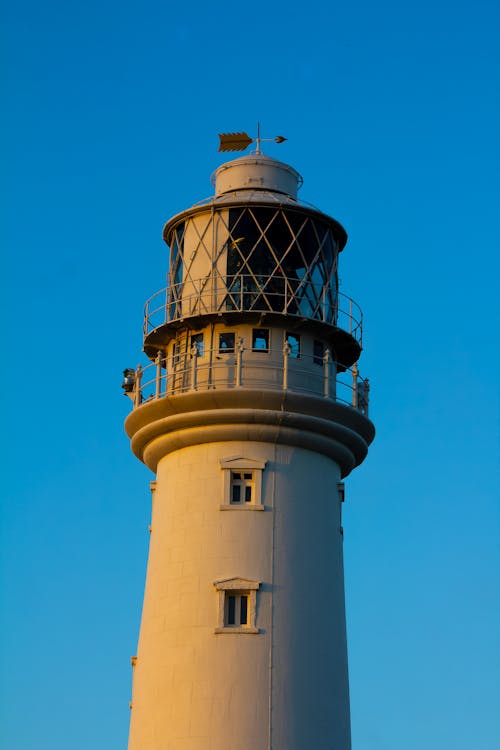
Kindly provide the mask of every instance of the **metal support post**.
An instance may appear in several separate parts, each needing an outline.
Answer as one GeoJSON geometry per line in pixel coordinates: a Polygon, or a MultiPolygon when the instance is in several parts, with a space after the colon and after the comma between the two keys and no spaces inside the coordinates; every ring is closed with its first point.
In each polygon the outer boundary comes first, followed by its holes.
{"type": "Polygon", "coordinates": [[[288,388],[288,374],[289,356],[291,352],[291,347],[287,339],[283,348],[283,389],[285,392],[288,388]]]}
{"type": "Polygon", "coordinates": [[[354,363],[351,369],[352,375],[352,404],[353,408],[358,409],[358,378],[359,372],[357,363],[354,363]]]}
{"type": "Polygon", "coordinates": [[[162,352],[158,351],[155,361],[156,367],[155,397],[157,399],[161,397],[161,366],[162,352]]]}
{"type": "Polygon", "coordinates": [[[141,385],[142,373],[142,368],[139,364],[136,369],[135,379],[134,402],[134,408],[138,407],[142,401],[141,385]]]}
{"type": "Polygon", "coordinates": [[[330,395],[330,374],[331,354],[330,350],[326,348],[323,359],[324,367],[324,397],[329,399],[330,395]]]}
{"type": "Polygon", "coordinates": [[[191,367],[192,377],[191,378],[192,390],[197,390],[197,369],[198,347],[195,343],[191,348],[191,356],[192,358],[191,363],[191,367]]]}
{"type": "Polygon", "coordinates": [[[241,387],[242,381],[242,360],[244,348],[243,343],[243,339],[240,338],[238,342],[236,354],[236,384],[235,382],[236,387],[241,387]]]}

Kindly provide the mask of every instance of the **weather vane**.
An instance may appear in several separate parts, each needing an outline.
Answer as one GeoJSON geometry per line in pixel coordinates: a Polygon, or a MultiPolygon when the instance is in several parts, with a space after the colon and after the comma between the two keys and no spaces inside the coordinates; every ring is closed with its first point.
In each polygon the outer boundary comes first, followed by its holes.
{"type": "Polygon", "coordinates": [[[255,139],[250,137],[246,132],[241,132],[225,133],[219,134],[219,152],[238,151],[244,151],[250,144],[255,143],[256,145],[256,153],[261,154],[260,146],[262,141],[282,143],[288,139],[280,135],[273,138],[261,138],[260,133],[260,121],[257,125],[257,136],[255,139]]]}

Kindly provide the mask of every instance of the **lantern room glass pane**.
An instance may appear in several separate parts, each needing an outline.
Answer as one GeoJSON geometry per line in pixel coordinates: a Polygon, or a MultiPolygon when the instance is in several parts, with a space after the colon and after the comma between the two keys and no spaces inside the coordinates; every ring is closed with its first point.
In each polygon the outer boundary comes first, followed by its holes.
{"type": "Polygon", "coordinates": [[[229,237],[227,241],[227,309],[283,312],[333,322],[335,313],[338,281],[337,276],[337,264],[338,244],[329,225],[309,215],[287,209],[255,206],[229,209],[229,237]]]}

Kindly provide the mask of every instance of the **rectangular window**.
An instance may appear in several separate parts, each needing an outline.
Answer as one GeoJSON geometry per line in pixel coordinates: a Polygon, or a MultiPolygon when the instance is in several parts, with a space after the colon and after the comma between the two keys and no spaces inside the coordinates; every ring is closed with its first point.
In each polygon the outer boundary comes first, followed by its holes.
{"type": "Polygon", "coordinates": [[[196,345],[198,357],[204,356],[204,337],[203,333],[200,333],[191,335],[191,350],[196,345]]]}
{"type": "Polygon", "coordinates": [[[248,625],[248,595],[243,593],[232,593],[226,595],[226,618],[225,627],[238,627],[248,625]]]}
{"type": "Polygon", "coordinates": [[[249,503],[253,502],[254,496],[254,489],[255,485],[253,472],[247,472],[243,473],[237,472],[231,472],[231,504],[238,504],[242,502],[249,503]]]}
{"type": "Polygon", "coordinates": [[[219,333],[219,353],[234,353],[235,349],[235,334],[236,333],[232,332],[219,333]]]}
{"type": "Polygon", "coordinates": [[[286,332],[285,336],[289,346],[290,350],[289,357],[292,358],[300,358],[301,349],[300,342],[300,335],[289,332],[286,332]]]}
{"type": "Polygon", "coordinates": [[[218,602],[218,617],[215,633],[222,634],[259,634],[259,629],[256,625],[257,605],[257,592],[260,586],[260,582],[234,577],[213,582],[219,595],[218,602]]]}
{"type": "Polygon", "coordinates": [[[269,329],[253,329],[252,334],[252,350],[256,351],[269,352],[269,329]]]}
{"type": "Polygon", "coordinates": [[[179,362],[180,357],[179,350],[179,346],[177,342],[174,342],[172,348],[172,362],[174,366],[178,364],[179,362]]]}
{"type": "Polygon", "coordinates": [[[319,365],[323,365],[324,350],[324,346],[323,342],[318,340],[314,340],[313,345],[313,362],[319,365]]]}

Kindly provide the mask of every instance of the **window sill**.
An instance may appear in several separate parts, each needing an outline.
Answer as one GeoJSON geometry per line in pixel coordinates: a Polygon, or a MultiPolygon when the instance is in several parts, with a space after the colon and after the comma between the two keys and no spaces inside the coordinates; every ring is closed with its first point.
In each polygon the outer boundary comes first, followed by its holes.
{"type": "Polygon", "coordinates": [[[243,626],[237,626],[233,627],[229,626],[227,627],[219,627],[214,629],[214,634],[259,634],[259,629],[255,627],[243,626]]]}
{"type": "Polygon", "coordinates": [[[238,504],[221,504],[219,507],[220,510],[250,511],[265,511],[265,505],[260,505],[250,503],[246,504],[238,504]]]}

